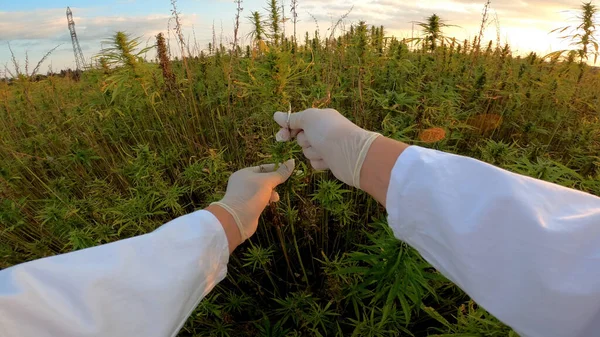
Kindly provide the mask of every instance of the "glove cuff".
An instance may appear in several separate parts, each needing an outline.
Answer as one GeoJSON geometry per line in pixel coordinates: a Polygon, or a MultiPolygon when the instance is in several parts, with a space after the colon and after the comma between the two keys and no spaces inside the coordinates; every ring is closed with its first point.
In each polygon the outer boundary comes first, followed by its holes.
{"type": "Polygon", "coordinates": [[[368,152],[374,140],[378,138],[382,134],[370,132],[360,151],[353,173],[353,180],[352,182],[355,187],[360,189],[360,173],[368,152]]]}
{"type": "Polygon", "coordinates": [[[241,238],[241,242],[245,242],[248,238],[245,232],[244,228],[240,219],[236,212],[228,205],[222,202],[214,202],[209,205],[215,205],[220,207],[227,211],[233,217],[236,224],[240,233],[241,238]]]}

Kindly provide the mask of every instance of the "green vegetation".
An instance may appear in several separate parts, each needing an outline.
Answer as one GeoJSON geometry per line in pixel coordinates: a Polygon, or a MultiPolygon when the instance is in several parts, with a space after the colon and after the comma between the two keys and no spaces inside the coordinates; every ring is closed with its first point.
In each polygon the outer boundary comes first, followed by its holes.
{"type": "Polygon", "coordinates": [[[385,221],[385,211],[371,198],[336,181],[331,174],[311,171],[296,145],[276,143],[273,111],[286,111],[290,102],[295,111],[311,107],[334,107],[361,126],[410,143],[474,157],[509,170],[600,195],[600,73],[583,62],[590,49],[565,59],[512,56],[509,45],[484,47],[442,36],[443,23],[438,16],[427,18],[421,47],[411,50],[408,42],[387,37],[383,27],[369,27],[363,21],[338,37],[307,36],[302,46],[282,35],[280,7],[272,0],[267,14],[252,12],[253,43],[242,52],[213,44],[208,54],[188,55],[177,63],[169,60],[163,35],[157,36],[156,62],[146,62],[136,40],[118,32],[98,59],[101,66],[77,76],[19,77],[0,84],[0,267],[148,233],[173,218],[200,209],[223,196],[229,173],[243,167],[295,157],[300,164],[296,174],[280,188],[281,203],[267,207],[256,235],[237,250],[230,260],[229,275],[197,308],[180,334],[188,336],[398,336],[517,336],[467,297],[463,292],[430,267],[415,251],[393,237],[385,221]]]}

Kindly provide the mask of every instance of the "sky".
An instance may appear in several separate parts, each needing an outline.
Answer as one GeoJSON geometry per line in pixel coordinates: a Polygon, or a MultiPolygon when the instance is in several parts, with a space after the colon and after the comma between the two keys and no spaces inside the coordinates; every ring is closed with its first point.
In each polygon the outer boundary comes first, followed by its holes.
{"type": "MultiPolygon", "coordinates": [[[[73,12],[78,37],[86,60],[92,59],[99,51],[104,41],[117,31],[124,31],[134,36],[142,37],[143,44],[152,44],[154,36],[160,32],[169,33],[173,39],[171,15],[172,8],[170,0],[106,0],[102,1],[76,0],[0,0],[0,77],[4,76],[5,66],[14,71],[9,44],[22,71],[28,60],[30,72],[48,51],[58,46],[41,67],[41,73],[76,67],[66,16],[66,7],[70,6],[73,12]]],[[[387,36],[408,37],[421,35],[414,22],[422,21],[433,13],[438,14],[450,26],[444,30],[445,34],[459,39],[472,38],[478,35],[485,0],[298,0],[299,34],[316,29],[315,19],[322,36],[329,35],[329,29],[341,17],[350,11],[340,29],[363,20],[368,24],[384,25],[387,36]]],[[[543,54],[566,48],[566,44],[555,35],[548,33],[553,29],[571,24],[575,9],[582,3],[578,0],[491,0],[490,19],[498,18],[486,28],[486,38],[495,40],[499,30],[502,41],[510,43],[514,53],[523,54],[533,51],[543,54]]],[[[184,36],[192,42],[204,49],[212,39],[213,24],[218,39],[225,44],[231,42],[233,34],[233,24],[236,8],[233,0],[178,0],[177,5],[182,19],[184,36]]],[[[248,17],[251,11],[265,12],[267,0],[243,0],[241,35],[245,36],[250,29],[248,17]]],[[[292,25],[289,21],[285,28],[288,35],[292,32],[292,25]]],[[[284,8],[288,13],[290,0],[284,0],[284,8]]]]}

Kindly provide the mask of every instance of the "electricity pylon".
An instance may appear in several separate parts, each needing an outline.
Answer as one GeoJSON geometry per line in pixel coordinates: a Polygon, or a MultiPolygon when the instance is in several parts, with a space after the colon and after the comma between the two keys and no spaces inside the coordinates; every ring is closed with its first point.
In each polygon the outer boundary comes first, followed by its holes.
{"type": "Polygon", "coordinates": [[[67,13],[66,11],[68,21],[68,25],[72,40],[73,47],[77,69],[78,70],[85,70],[86,64],[84,56],[81,48],[79,43],[75,28],[75,24],[73,19],[73,15],[70,7],[67,7],[67,13]]]}

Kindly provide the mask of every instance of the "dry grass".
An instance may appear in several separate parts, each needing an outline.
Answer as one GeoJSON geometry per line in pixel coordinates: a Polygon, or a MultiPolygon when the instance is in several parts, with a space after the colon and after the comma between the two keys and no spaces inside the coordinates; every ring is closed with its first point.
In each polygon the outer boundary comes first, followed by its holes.
{"type": "Polygon", "coordinates": [[[503,121],[503,116],[496,114],[482,114],[469,117],[465,123],[472,127],[478,132],[482,134],[486,134],[495,130],[499,128],[503,121]]]}
{"type": "Polygon", "coordinates": [[[420,132],[419,136],[419,140],[420,140],[425,143],[435,143],[440,141],[446,138],[446,132],[443,128],[437,127],[432,128],[426,129],[420,132]]]}

